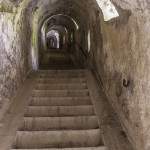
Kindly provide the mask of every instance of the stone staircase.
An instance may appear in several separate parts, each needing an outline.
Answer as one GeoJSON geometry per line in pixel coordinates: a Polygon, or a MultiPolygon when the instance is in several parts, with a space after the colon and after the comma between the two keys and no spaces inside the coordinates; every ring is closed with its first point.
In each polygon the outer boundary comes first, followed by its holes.
{"type": "Polygon", "coordinates": [[[54,69],[52,70],[59,69],[63,70],[70,69],[71,69],[75,67],[69,53],[63,50],[51,50],[49,51],[44,53],[40,63],[40,69],[54,69]]]}
{"type": "Polygon", "coordinates": [[[15,140],[12,147],[12,150],[57,150],[61,149],[68,150],[107,150],[103,143],[101,132],[99,127],[98,120],[95,114],[94,108],[92,104],[91,97],[87,84],[86,74],[86,70],[42,70],[37,72],[37,77],[35,86],[33,90],[30,102],[25,112],[23,120],[17,132],[15,140]]]}

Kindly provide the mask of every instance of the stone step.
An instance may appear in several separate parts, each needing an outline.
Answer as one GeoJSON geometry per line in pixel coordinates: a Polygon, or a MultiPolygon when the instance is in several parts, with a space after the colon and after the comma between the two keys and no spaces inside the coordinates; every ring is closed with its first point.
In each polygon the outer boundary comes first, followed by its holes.
{"type": "Polygon", "coordinates": [[[16,140],[14,148],[30,149],[43,148],[60,148],[79,147],[94,147],[98,146],[103,145],[101,137],[101,134],[100,129],[93,129],[91,130],[67,130],[61,131],[63,130],[57,131],[18,131],[17,133],[16,140]]]}
{"type": "Polygon", "coordinates": [[[29,106],[25,114],[25,117],[55,117],[72,116],[86,116],[95,115],[94,109],[92,105],[86,105],[82,106],[29,106]]]}
{"type": "Polygon", "coordinates": [[[64,130],[62,129],[69,130],[76,130],[91,129],[95,129],[99,128],[98,121],[96,116],[75,116],[73,117],[24,117],[24,119],[22,125],[20,129],[22,131],[40,131],[57,130],[64,130]]]}
{"type": "Polygon", "coordinates": [[[72,106],[87,105],[92,105],[92,103],[90,97],[86,96],[88,97],[33,97],[31,100],[29,105],[32,106],[72,106]]]}
{"type": "Polygon", "coordinates": [[[46,74],[42,73],[44,74],[40,73],[37,75],[37,77],[42,78],[53,78],[51,77],[55,78],[53,77],[64,78],[66,77],[71,78],[76,78],[77,76],[77,78],[81,77],[85,77],[85,74],[83,73],[77,73],[79,74],[75,73],[64,73],[50,74],[46,74]]]}
{"type": "MultiPolygon", "coordinates": [[[[28,106],[23,119],[21,123],[21,127],[18,129],[15,141],[13,145],[14,150],[61,150],[59,149],[68,150],[108,150],[103,145],[101,132],[99,128],[98,120],[95,114],[93,106],[91,100],[89,91],[86,82],[86,70],[66,70],[71,66],[64,65],[64,64],[60,66],[65,70],[43,70],[37,71],[37,75],[36,82],[34,89],[32,93],[30,102],[28,106]]],[[[57,63],[50,68],[58,68],[57,63]]],[[[49,68],[49,66],[45,66],[45,68],[49,68]]]]}
{"type": "Polygon", "coordinates": [[[97,147],[87,147],[73,148],[50,148],[46,149],[48,148],[44,149],[46,148],[39,149],[35,148],[37,149],[10,149],[13,150],[108,150],[108,148],[104,146],[101,146],[97,147]]]}
{"type": "Polygon", "coordinates": [[[75,69],[71,70],[73,69],[67,70],[61,70],[57,69],[59,70],[38,70],[37,73],[48,74],[65,74],[63,73],[68,74],[78,74],[83,73],[83,74],[87,71],[83,69],[75,69]]]}
{"type": "Polygon", "coordinates": [[[60,67],[60,70],[62,66],[72,66],[72,68],[74,68],[73,64],[71,62],[67,61],[63,61],[59,62],[60,61],[56,61],[54,62],[50,62],[47,64],[43,64],[39,67],[46,66],[54,67],[56,66],[60,67]]]}
{"type": "Polygon", "coordinates": [[[71,66],[73,65],[67,66],[58,66],[60,65],[56,66],[52,66],[49,65],[45,66],[39,66],[43,69],[48,70],[48,69],[55,70],[53,69],[57,70],[55,69],[67,70],[68,69],[69,70],[75,67],[71,66]]]}
{"type": "Polygon", "coordinates": [[[44,64],[39,67],[41,67],[45,69],[45,68],[52,69],[66,69],[64,70],[74,68],[73,64],[65,64],[64,63],[62,64],[57,63],[59,64],[55,63],[57,64],[54,63],[50,63],[47,65],[48,64],[44,65],[44,64]]]}
{"type": "Polygon", "coordinates": [[[65,97],[70,96],[68,97],[75,96],[80,96],[78,97],[84,96],[82,97],[87,96],[89,96],[89,91],[85,89],[86,90],[33,90],[32,95],[34,97],[65,97]]]}
{"type": "Polygon", "coordinates": [[[87,84],[85,83],[80,83],[82,84],[76,83],[69,83],[71,84],[67,83],[63,83],[61,84],[57,83],[55,84],[56,83],[48,85],[46,84],[37,84],[35,87],[36,90],[59,90],[68,89],[72,89],[76,90],[79,89],[77,90],[83,89],[87,89],[87,84]]]}
{"type": "Polygon", "coordinates": [[[72,65],[73,66],[72,62],[68,59],[59,57],[57,60],[53,60],[46,63],[41,64],[41,66],[44,65],[53,65],[51,66],[55,65],[53,66],[57,65],[61,66],[66,65],[72,65]]]}
{"type": "Polygon", "coordinates": [[[41,79],[43,78],[38,78],[36,79],[37,83],[51,84],[54,83],[86,83],[86,79],[84,78],[60,78],[54,77],[56,78],[52,78],[44,79],[46,78],[41,79]]]}

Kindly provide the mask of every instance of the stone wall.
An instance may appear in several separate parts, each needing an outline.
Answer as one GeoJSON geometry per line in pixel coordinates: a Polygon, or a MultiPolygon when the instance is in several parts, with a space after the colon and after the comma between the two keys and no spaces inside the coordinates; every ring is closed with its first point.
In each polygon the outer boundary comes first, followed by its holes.
{"type": "MultiPolygon", "coordinates": [[[[150,66],[149,68],[150,60],[150,44],[149,46],[150,38],[150,30],[149,28],[150,24],[149,5],[146,0],[139,3],[135,0],[131,1],[114,0],[114,3],[119,13],[120,17],[111,21],[107,22],[103,21],[102,15],[98,16],[97,17],[97,25],[100,21],[101,31],[96,30],[94,32],[96,26],[90,30],[94,30],[93,43],[96,45],[92,47],[92,51],[90,54],[95,68],[99,74],[101,78],[105,92],[107,96],[110,103],[120,118],[122,124],[130,140],[137,150],[150,150],[150,107],[149,102],[150,72],[150,66]],[[95,42],[96,38],[100,39],[100,34],[102,37],[102,43],[95,42]]],[[[94,25],[96,22],[93,22],[94,25]]]]}
{"type": "Polygon", "coordinates": [[[18,9],[18,11],[14,13],[5,11],[7,12],[0,12],[0,119],[1,119],[8,107],[10,102],[11,102],[12,96],[14,96],[17,90],[21,85],[25,79],[29,70],[28,60],[29,54],[29,46],[28,48],[29,42],[29,38],[27,38],[27,35],[29,35],[29,31],[27,31],[28,28],[26,18],[22,11],[18,9]]]}
{"type": "Polygon", "coordinates": [[[110,103],[120,118],[120,120],[130,140],[137,150],[150,150],[150,107],[149,103],[150,69],[149,67],[150,61],[149,43],[150,39],[150,14],[149,16],[150,5],[147,0],[111,0],[116,7],[119,14],[119,17],[108,22],[105,22],[100,9],[98,7],[95,0],[76,0],[72,1],[44,0],[46,1],[38,0],[25,0],[20,3],[22,1],[11,1],[7,0],[8,3],[0,5],[0,54],[0,112],[1,116],[9,103],[11,98],[16,92],[18,88],[24,80],[31,69],[37,69],[38,65],[38,37],[41,20],[47,15],[53,15],[59,13],[65,13],[76,19],[79,24],[79,31],[80,33],[77,39],[86,53],[90,55],[94,68],[98,73],[101,78],[104,90],[110,103]],[[90,40],[91,38],[90,48],[88,48],[88,33],[90,29],[90,40]]]}

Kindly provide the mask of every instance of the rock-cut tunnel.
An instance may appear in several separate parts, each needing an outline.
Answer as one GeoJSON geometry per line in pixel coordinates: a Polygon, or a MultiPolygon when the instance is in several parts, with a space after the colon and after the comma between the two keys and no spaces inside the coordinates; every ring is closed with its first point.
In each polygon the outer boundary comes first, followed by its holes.
{"type": "Polygon", "coordinates": [[[73,150],[150,150],[150,107],[149,102],[150,68],[150,52],[149,39],[150,31],[149,27],[150,23],[150,5],[148,0],[77,0],[0,0],[0,150],[50,150],[54,149],[73,150]]]}

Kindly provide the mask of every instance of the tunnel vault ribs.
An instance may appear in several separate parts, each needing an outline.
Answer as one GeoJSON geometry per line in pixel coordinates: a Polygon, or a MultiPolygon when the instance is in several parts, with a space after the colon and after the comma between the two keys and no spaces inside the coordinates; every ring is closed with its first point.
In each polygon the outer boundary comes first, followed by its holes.
{"type": "Polygon", "coordinates": [[[106,150],[106,148],[103,144],[102,138],[98,123],[98,120],[95,114],[93,106],[91,102],[90,96],[86,82],[85,71],[83,70],[70,70],[66,71],[64,70],[62,71],[39,71],[37,74],[37,78],[35,87],[32,93],[32,97],[29,105],[24,116],[22,124],[17,133],[13,146],[13,150],[18,149],[42,150],[59,149],[70,149],[79,150],[77,149],[86,150],[106,150]]]}

